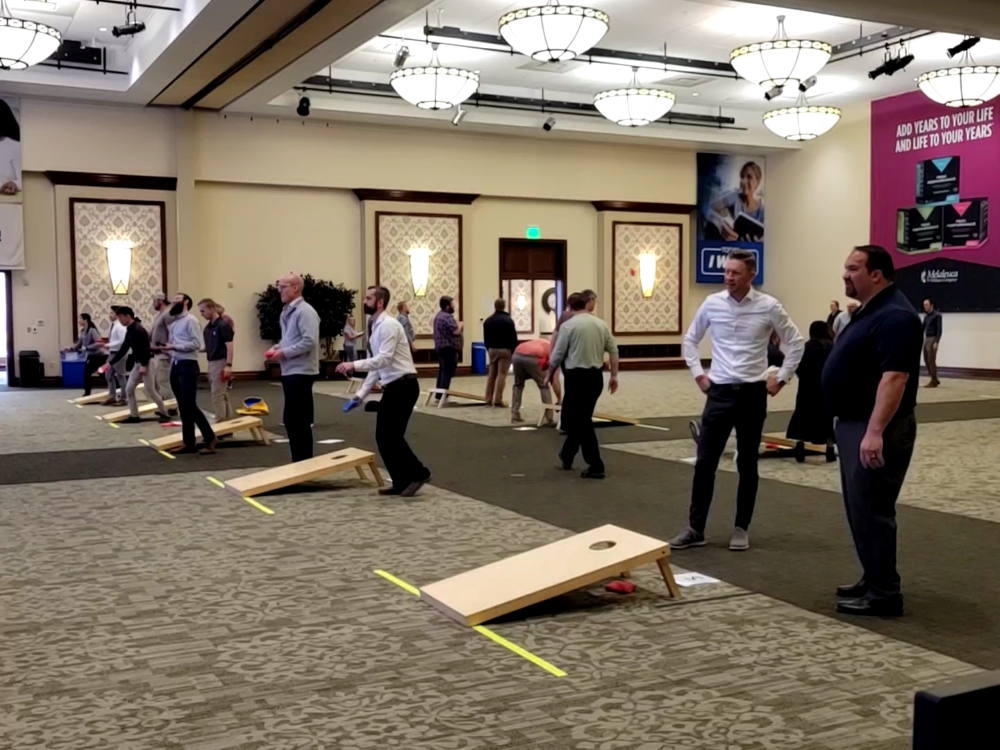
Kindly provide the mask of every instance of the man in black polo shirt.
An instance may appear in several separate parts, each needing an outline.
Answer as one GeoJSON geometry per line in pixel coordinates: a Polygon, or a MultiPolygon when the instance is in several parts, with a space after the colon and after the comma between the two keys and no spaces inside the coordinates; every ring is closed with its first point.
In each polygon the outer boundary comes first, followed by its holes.
{"type": "Polygon", "coordinates": [[[823,371],[823,392],[830,414],[834,417],[843,491],[849,525],[864,575],[856,585],[839,587],[837,612],[859,615],[900,616],[904,609],[896,563],[896,533],[895,506],[912,456],[916,434],[915,408],[923,334],[920,318],[903,293],[894,285],[894,264],[886,249],[876,246],[860,246],[851,253],[845,264],[844,281],[847,295],[862,305],[839,335],[823,371]]]}
{"type": "Polygon", "coordinates": [[[236,416],[230,401],[227,387],[232,375],[232,366],[234,351],[234,334],[231,326],[219,311],[218,304],[208,297],[199,302],[199,310],[204,319],[208,322],[204,329],[204,338],[208,369],[208,377],[215,419],[217,423],[231,420],[236,416]]]}

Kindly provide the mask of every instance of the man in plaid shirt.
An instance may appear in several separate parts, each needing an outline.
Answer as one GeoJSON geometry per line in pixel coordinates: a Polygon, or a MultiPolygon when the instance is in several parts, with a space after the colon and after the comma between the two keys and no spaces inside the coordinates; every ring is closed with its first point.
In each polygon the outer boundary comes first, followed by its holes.
{"type": "Polygon", "coordinates": [[[436,388],[447,390],[455,373],[463,346],[462,334],[464,324],[454,318],[455,308],[453,297],[442,296],[439,302],[440,310],[435,317],[433,327],[433,334],[439,365],[436,388]]]}

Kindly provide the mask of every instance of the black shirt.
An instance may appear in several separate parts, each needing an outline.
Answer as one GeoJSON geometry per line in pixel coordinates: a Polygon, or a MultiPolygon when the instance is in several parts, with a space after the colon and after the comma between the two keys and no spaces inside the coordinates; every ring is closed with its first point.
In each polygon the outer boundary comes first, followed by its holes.
{"type": "Polygon", "coordinates": [[[878,387],[885,372],[904,372],[909,375],[902,398],[894,419],[912,414],[916,401],[923,338],[920,318],[904,294],[893,285],[878,294],[856,312],[841,332],[823,369],[822,382],[824,399],[830,414],[845,421],[867,421],[873,412],[878,387]]]}
{"type": "Polygon", "coordinates": [[[484,338],[484,343],[487,349],[506,349],[512,351],[518,346],[518,337],[514,321],[508,313],[501,311],[490,316],[483,322],[484,338]]]}
{"type": "Polygon", "coordinates": [[[234,334],[232,329],[221,316],[207,324],[204,330],[205,348],[208,361],[227,360],[228,354],[226,344],[234,340],[234,334]]]}
{"type": "Polygon", "coordinates": [[[134,319],[132,323],[126,328],[126,336],[117,354],[110,360],[110,364],[114,364],[123,358],[128,352],[132,352],[130,359],[142,366],[148,366],[151,356],[149,335],[138,319],[134,319]]]}
{"type": "Polygon", "coordinates": [[[943,322],[941,313],[936,310],[932,310],[931,312],[926,314],[923,325],[924,335],[927,337],[933,337],[940,338],[942,334],[943,322]]]}

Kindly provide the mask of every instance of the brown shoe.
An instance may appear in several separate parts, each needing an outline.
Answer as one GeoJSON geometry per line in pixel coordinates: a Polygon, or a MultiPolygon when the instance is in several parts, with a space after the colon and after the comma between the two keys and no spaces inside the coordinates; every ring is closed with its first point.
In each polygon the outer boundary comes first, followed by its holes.
{"type": "Polygon", "coordinates": [[[198,453],[202,455],[208,455],[215,454],[217,446],[218,440],[217,438],[213,438],[210,442],[206,443],[199,449],[198,453]]]}

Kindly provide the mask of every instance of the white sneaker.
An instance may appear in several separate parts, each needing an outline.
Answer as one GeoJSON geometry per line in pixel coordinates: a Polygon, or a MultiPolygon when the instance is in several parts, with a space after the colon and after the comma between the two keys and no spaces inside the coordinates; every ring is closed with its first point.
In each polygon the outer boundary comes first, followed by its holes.
{"type": "Polygon", "coordinates": [[[735,526],[729,545],[729,549],[733,551],[745,551],[750,547],[748,534],[746,530],[735,526]]]}

